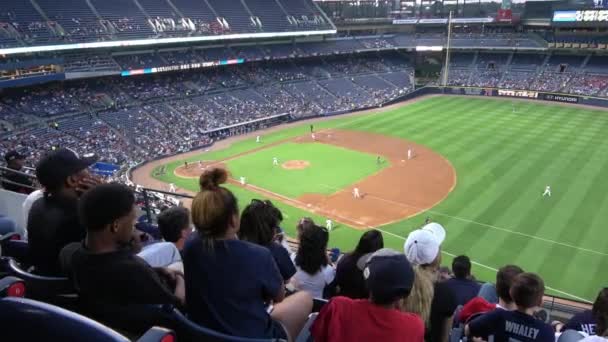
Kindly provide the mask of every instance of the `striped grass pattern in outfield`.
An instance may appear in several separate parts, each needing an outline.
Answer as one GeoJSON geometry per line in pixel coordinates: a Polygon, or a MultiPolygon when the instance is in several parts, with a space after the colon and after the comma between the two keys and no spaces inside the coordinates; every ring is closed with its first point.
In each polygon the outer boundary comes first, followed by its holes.
{"type": "MultiPolygon", "coordinates": [[[[407,139],[428,146],[449,159],[456,169],[458,180],[456,188],[443,202],[426,212],[408,220],[382,227],[388,246],[401,250],[404,237],[428,216],[444,224],[448,232],[444,248],[444,263],[449,264],[452,255],[467,254],[476,262],[474,272],[479,278],[490,280],[494,278],[496,268],[511,263],[541,274],[551,289],[550,293],[567,297],[592,300],[608,279],[608,182],[604,178],[608,176],[608,140],[604,137],[608,129],[608,113],[584,108],[559,106],[546,103],[464,97],[434,97],[387,112],[354,117],[346,117],[316,124],[317,129],[333,127],[373,132],[407,139]],[[541,198],[545,185],[551,185],[554,196],[541,198]]],[[[331,243],[344,249],[351,249],[362,232],[343,226],[332,232],[331,243]]],[[[223,158],[257,147],[252,140],[235,144],[229,149],[205,155],[205,159],[223,158]]],[[[264,138],[268,142],[306,133],[307,126],[285,130],[264,138]]],[[[288,232],[292,232],[296,218],[307,214],[297,209],[280,205],[288,217],[285,223],[288,232]]],[[[196,183],[167,176],[163,179],[194,189],[196,183]]],[[[245,202],[255,195],[239,189],[238,196],[245,202]]],[[[176,162],[169,169],[171,175],[176,162]]]]}

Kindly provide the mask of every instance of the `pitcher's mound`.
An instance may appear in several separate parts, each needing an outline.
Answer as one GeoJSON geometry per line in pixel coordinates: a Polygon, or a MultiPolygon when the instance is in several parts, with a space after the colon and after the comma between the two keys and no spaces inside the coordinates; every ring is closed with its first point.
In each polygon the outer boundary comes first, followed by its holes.
{"type": "Polygon", "coordinates": [[[310,166],[310,162],[305,160],[291,160],[282,164],[282,168],[289,170],[297,170],[304,169],[310,166]]]}

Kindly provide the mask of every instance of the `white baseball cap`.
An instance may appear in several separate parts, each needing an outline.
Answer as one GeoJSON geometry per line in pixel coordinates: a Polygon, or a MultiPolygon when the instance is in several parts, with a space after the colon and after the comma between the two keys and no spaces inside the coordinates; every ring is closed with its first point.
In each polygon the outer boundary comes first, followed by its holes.
{"type": "Polygon", "coordinates": [[[432,222],[419,229],[412,231],[408,236],[404,244],[404,253],[412,265],[422,265],[431,264],[436,258],[439,252],[441,245],[445,238],[446,234],[444,227],[437,223],[432,222]]]}

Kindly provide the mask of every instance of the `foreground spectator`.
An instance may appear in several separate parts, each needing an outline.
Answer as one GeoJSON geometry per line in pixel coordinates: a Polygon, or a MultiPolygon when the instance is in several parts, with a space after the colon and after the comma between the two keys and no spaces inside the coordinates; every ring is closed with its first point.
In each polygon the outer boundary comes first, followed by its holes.
{"type": "Polygon", "coordinates": [[[608,342],[608,288],[604,288],[599,294],[594,304],[592,309],[593,317],[597,323],[596,328],[596,336],[589,336],[582,340],[584,342],[608,342]]]}
{"type": "Polygon", "coordinates": [[[561,329],[561,331],[572,330],[578,331],[591,336],[598,335],[606,337],[608,328],[608,288],[604,288],[599,293],[595,301],[591,310],[586,310],[573,316],[561,329]],[[601,319],[603,326],[599,327],[601,319]]]}
{"type": "Polygon", "coordinates": [[[403,254],[387,249],[382,249],[373,254],[365,269],[366,282],[370,293],[369,299],[359,299],[355,300],[345,297],[334,297],[320,312],[311,329],[312,336],[316,342],[369,341],[403,341],[422,342],[424,338],[424,324],[418,315],[399,311],[400,303],[408,297],[413,284],[415,275],[411,266],[403,254]]]}
{"type": "Polygon", "coordinates": [[[298,293],[286,298],[283,280],[269,249],[244,241],[238,240],[237,236],[239,229],[239,211],[236,197],[228,190],[220,185],[226,182],[228,176],[226,170],[214,168],[207,170],[199,177],[201,191],[194,198],[191,206],[193,223],[196,229],[184,247],[184,262],[186,281],[187,303],[189,318],[202,325],[235,336],[258,338],[295,338],[299,333],[312,309],[312,299],[307,293],[298,293]],[[268,302],[273,302],[274,306],[267,308],[268,302]]]}
{"type": "Polygon", "coordinates": [[[114,183],[100,185],[84,194],[79,207],[80,216],[87,230],[86,238],[79,249],[72,254],[72,275],[79,292],[81,302],[83,306],[95,310],[96,305],[113,304],[167,304],[182,305],[185,299],[185,282],[181,273],[164,268],[153,268],[135,254],[133,246],[134,227],[136,220],[136,210],[134,194],[129,188],[123,185],[114,183]]]}
{"type": "Polygon", "coordinates": [[[328,231],[323,227],[313,225],[303,230],[300,237],[299,246],[296,256],[295,261],[297,271],[293,278],[292,283],[296,289],[309,292],[314,298],[322,298],[325,287],[333,282],[335,275],[335,268],[331,265],[327,251],[327,247],[329,236],[328,231]]]}
{"type": "Polygon", "coordinates": [[[25,157],[17,152],[15,151],[9,151],[5,156],[5,160],[7,164],[6,168],[17,172],[4,171],[2,175],[3,180],[2,187],[7,190],[25,194],[28,194],[33,191],[33,183],[31,178],[21,174],[24,166],[25,157]]]}
{"type": "Polygon", "coordinates": [[[190,213],[187,208],[179,206],[173,206],[162,211],[157,217],[158,228],[162,236],[165,241],[173,243],[179,251],[182,251],[186,240],[192,231],[190,213]]]}
{"type": "Polygon", "coordinates": [[[452,323],[452,316],[457,306],[455,297],[452,291],[445,282],[438,281],[441,258],[441,245],[445,238],[445,230],[439,223],[431,222],[409,234],[404,245],[404,252],[409,261],[414,267],[416,279],[411,293],[403,308],[407,312],[418,313],[425,322],[427,335],[425,340],[447,342],[452,323]]]}
{"type": "Polygon", "coordinates": [[[497,309],[509,310],[511,311],[517,308],[510,294],[510,289],[515,277],[524,272],[520,267],[513,265],[508,265],[499,269],[496,276],[496,290],[498,298],[498,304],[491,303],[481,297],[476,297],[464,305],[458,318],[461,323],[465,323],[477,315],[497,309]]]}
{"type": "Polygon", "coordinates": [[[250,242],[267,248],[271,253],[275,261],[283,279],[287,283],[296,272],[296,269],[289,255],[289,253],[280,243],[275,242],[275,238],[279,233],[278,228],[282,219],[282,212],[269,201],[263,201],[255,199],[243,210],[241,216],[240,229],[238,235],[241,240],[250,242]]]}
{"type": "Polygon", "coordinates": [[[555,334],[551,326],[537,319],[533,316],[535,308],[541,305],[545,289],[543,280],[538,275],[531,273],[520,273],[514,280],[510,290],[510,294],[517,307],[514,311],[500,309],[484,314],[470,322],[465,328],[465,335],[473,337],[482,338],[487,341],[491,336],[496,341],[502,341],[515,340],[524,342],[527,341],[534,341],[551,342],[555,341],[555,334]]]}
{"type": "Polygon", "coordinates": [[[371,254],[384,247],[383,237],[380,231],[376,230],[371,230],[364,233],[361,237],[354,251],[343,256],[338,263],[336,269],[336,273],[335,284],[338,286],[338,295],[356,299],[360,299],[369,298],[369,293],[363,275],[363,271],[366,262],[371,254]]]}
{"type": "Polygon", "coordinates": [[[36,168],[36,175],[44,190],[43,197],[39,199],[33,204],[29,214],[27,230],[30,258],[36,273],[46,275],[60,275],[60,269],[58,260],[59,252],[69,243],[81,241],[85,236],[86,231],[79,221],[77,209],[79,197],[84,191],[99,184],[99,180],[91,176],[87,168],[95,162],[95,157],[85,158],[80,158],[73,151],[66,149],[59,149],[42,158],[36,168]]]}
{"type": "Polygon", "coordinates": [[[471,273],[471,260],[466,256],[462,255],[454,258],[452,264],[452,269],[454,277],[446,281],[448,286],[456,296],[456,301],[458,305],[463,305],[476,297],[479,292],[481,285],[472,278],[471,273]]]}

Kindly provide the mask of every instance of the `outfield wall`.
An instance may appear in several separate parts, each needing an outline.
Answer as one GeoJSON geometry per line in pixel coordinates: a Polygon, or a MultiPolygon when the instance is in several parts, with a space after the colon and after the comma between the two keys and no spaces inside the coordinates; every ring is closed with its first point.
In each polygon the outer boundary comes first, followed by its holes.
{"type": "Polygon", "coordinates": [[[504,97],[565,103],[585,105],[606,108],[608,108],[608,98],[603,98],[591,96],[584,96],[571,94],[525,90],[504,89],[498,88],[464,87],[448,86],[450,87],[424,87],[392,101],[387,104],[393,104],[421,96],[432,94],[466,95],[475,96],[504,97]]]}

